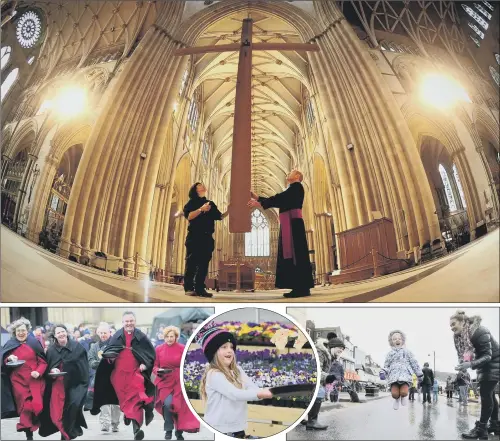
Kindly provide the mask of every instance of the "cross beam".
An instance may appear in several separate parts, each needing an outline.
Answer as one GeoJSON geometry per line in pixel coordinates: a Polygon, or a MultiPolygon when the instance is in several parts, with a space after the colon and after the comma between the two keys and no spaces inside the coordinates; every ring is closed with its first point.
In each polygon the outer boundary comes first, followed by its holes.
{"type": "Polygon", "coordinates": [[[183,48],[176,51],[175,55],[180,56],[233,51],[239,51],[239,57],[235,101],[232,152],[230,195],[229,232],[234,233],[243,233],[251,231],[251,225],[250,212],[247,205],[251,190],[251,167],[252,163],[251,152],[251,106],[252,50],[303,51],[319,51],[318,45],[306,43],[252,43],[252,19],[248,18],[243,20],[241,39],[240,43],[183,48]]]}

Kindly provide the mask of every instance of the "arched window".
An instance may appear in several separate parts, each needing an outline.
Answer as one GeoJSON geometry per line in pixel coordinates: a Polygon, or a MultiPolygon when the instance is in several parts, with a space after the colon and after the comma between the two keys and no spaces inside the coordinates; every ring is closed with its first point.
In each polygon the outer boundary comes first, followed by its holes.
{"type": "Polygon", "coordinates": [[[472,40],[476,45],[478,47],[480,47],[480,41],[473,35],[469,35],[472,40]]]}
{"type": "Polygon", "coordinates": [[[474,3],[474,5],[479,12],[480,12],[486,17],[491,21],[492,15],[488,12],[480,5],[476,3],[474,3]]]}
{"type": "Polygon", "coordinates": [[[484,33],[480,30],[478,26],[469,22],[468,21],[468,26],[472,28],[481,39],[484,39],[484,33]]]}
{"type": "Polygon", "coordinates": [[[495,53],[495,58],[497,62],[497,64],[499,64],[500,66],[500,55],[497,53],[495,53]]]}
{"type": "Polygon", "coordinates": [[[456,165],[454,163],[452,168],[455,181],[458,188],[463,208],[465,209],[466,208],[466,204],[465,197],[461,183],[456,165]]]}
{"type": "Polygon", "coordinates": [[[488,28],[488,23],[476,12],[473,9],[466,5],[462,4],[463,9],[466,11],[468,15],[475,19],[477,23],[483,27],[486,31],[488,28]]]}
{"type": "Polygon", "coordinates": [[[500,87],[500,75],[497,71],[493,66],[490,66],[489,68],[491,76],[492,76],[494,80],[498,87],[499,85],[500,87]]]}
{"type": "Polygon", "coordinates": [[[307,123],[310,128],[313,126],[315,120],[315,116],[314,111],[312,100],[309,98],[307,98],[305,107],[307,123]]]}
{"type": "Polygon", "coordinates": [[[252,212],[251,218],[252,226],[251,232],[245,234],[245,256],[250,257],[268,257],[270,253],[269,237],[270,233],[269,226],[266,218],[260,210],[256,209],[252,212]]]}
{"type": "Polygon", "coordinates": [[[205,165],[209,164],[208,163],[209,157],[209,143],[207,139],[206,138],[203,140],[202,151],[202,159],[205,165]]]}
{"type": "Polygon", "coordinates": [[[35,58],[35,56],[31,56],[27,61],[28,64],[30,65],[34,62],[35,58]]]}
{"type": "Polygon", "coordinates": [[[1,48],[0,57],[1,55],[0,68],[2,69],[6,66],[10,58],[11,51],[11,47],[9,46],[5,46],[1,48]]]}
{"type": "Polygon", "coordinates": [[[188,122],[193,132],[196,132],[197,127],[199,118],[200,96],[199,89],[197,89],[194,93],[192,98],[188,112],[188,122]]]}
{"type": "Polygon", "coordinates": [[[182,96],[183,92],[184,92],[188,77],[189,69],[190,68],[187,68],[184,73],[181,81],[181,85],[179,91],[179,96],[182,96]]]}
{"type": "Polygon", "coordinates": [[[3,101],[4,98],[16,80],[18,76],[19,69],[15,68],[9,73],[3,82],[1,86],[1,96],[0,101],[3,101]]]}
{"type": "Polygon", "coordinates": [[[482,0],[482,3],[489,9],[491,10],[489,11],[494,11],[494,8],[488,1],[482,0]]]}
{"type": "Polygon", "coordinates": [[[450,212],[456,211],[457,209],[456,203],[454,197],[450,182],[446,171],[442,165],[440,164],[438,169],[442,179],[448,204],[448,205],[450,212]]]}

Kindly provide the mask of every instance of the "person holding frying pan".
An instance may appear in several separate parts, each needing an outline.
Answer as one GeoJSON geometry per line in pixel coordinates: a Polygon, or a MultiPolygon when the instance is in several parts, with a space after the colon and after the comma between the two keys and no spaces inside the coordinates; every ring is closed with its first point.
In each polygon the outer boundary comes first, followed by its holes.
{"type": "Polygon", "coordinates": [[[154,383],[156,387],[155,402],[155,408],[159,414],[163,416],[164,420],[165,439],[172,439],[173,432],[175,427],[175,435],[177,440],[183,440],[183,432],[195,433],[199,432],[200,427],[200,423],[190,410],[182,394],[180,368],[185,345],[178,343],[180,332],[179,328],[172,326],[167,326],[163,332],[165,343],[155,348],[156,356],[153,373],[156,377],[154,383]]]}

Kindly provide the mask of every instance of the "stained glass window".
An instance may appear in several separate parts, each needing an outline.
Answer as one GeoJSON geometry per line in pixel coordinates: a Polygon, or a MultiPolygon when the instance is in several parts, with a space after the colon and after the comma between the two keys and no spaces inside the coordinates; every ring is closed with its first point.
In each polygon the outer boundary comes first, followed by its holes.
{"type": "Polygon", "coordinates": [[[270,234],[269,226],[266,218],[260,210],[256,209],[252,212],[251,218],[252,226],[251,232],[245,233],[245,256],[250,257],[268,257],[270,254],[269,238],[270,234]]]}
{"type": "Polygon", "coordinates": [[[202,159],[205,164],[208,164],[209,156],[209,143],[206,139],[203,141],[202,152],[202,159]]]}
{"type": "Polygon", "coordinates": [[[475,46],[480,47],[480,41],[473,35],[469,35],[472,40],[477,45],[475,46]]]}
{"type": "Polygon", "coordinates": [[[486,30],[488,29],[488,23],[476,12],[473,9],[466,5],[462,4],[463,9],[473,18],[486,30]]]}
{"type": "Polygon", "coordinates": [[[491,21],[492,15],[488,12],[480,5],[476,3],[474,3],[474,5],[478,11],[479,11],[486,17],[491,21]]]}
{"type": "Polygon", "coordinates": [[[450,212],[456,211],[458,209],[457,208],[455,200],[449,179],[446,171],[442,165],[440,164],[438,169],[442,179],[444,187],[448,205],[450,212]]]}
{"type": "Polygon", "coordinates": [[[500,66],[500,56],[497,52],[495,55],[495,60],[496,58],[497,64],[499,64],[500,66]]]}
{"type": "Polygon", "coordinates": [[[469,35],[469,36],[474,43],[476,43],[476,46],[479,47],[481,46],[481,42],[477,39],[477,37],[473,35],[469,35]]]}
{"type": "Polygon", "coordinates": [[[11,47],[9,46],[5,46],[1,48],[0,56],[1,58],[1,62],[0,68],[3,69],[7,64],[10,58],[11,51],[11,47]]]}
{"type": "Polygon", "coordinates": [[[305,111],[306,109],[306,116],[309,127],[312,127],[314,123],[315,119],[314,111],[312,101],[309,97],[306,102],[305,111]]]}
{"type": "Polygon", "coordinates": [[[463,208],[466,208],[466,204],[465,197],[461,183],[456,165],[454,163],[452,169],[453,169],[453,173],[457,187],[458,187],[459,192],[463,208]]]}
{"type": "Polygon", "coordinates": [[[19,42],[23,48],[29,48],[33,47],[37,43],[41,36],[42,24],[41,19],[37,12],[31,10],[23,13],[19,19],[17,23],[16,30],[16,35],[19,42]]]}
{"type": "Polygon", "coordinates": [[[199,105],[200,107],[199,98],[199,90],[197,89],[193,95],[188,112],[188,121],[191,128],[194,133],[196,131],[199,119],[199,105]]]}
{"type": "Polygon", "coordinates": [[[34,62],[35,58],[35,56],[31,56],[27,61],[28,64],[30,65],[34,62]]]}
{"type": "Polygon", "coordinates": [[[494,8],[488,1],[482,0],[482,3],[486,6],[492,11],[494,11],[494,8]]]}
{"type": "Polygon", "coordinates": [[[19,69],[15,68],[9,73],[1,85],[1,96],[0,101],[4,101],[3,100],[5,96],[12,86],[16,80],[18,76],[19,69]]]}
{"type": "Polygon", "coordinates": [[[480,39],[484,39],[484,33],[480,30],[478,26],[469,22],[468,23],[469,27],[471,27],[476,33],[477,34],[482,38],[480,39]]]}
{"type": "Polygon", "coordinates": [[[490,69],[490,73],[494,80],[498,87],[499,85],[500,87],[500,75],[497,71],[493,66],[490,66],[489,71],[490,69]]]}
{"type": "Polygon", "coordinates": [[[184,92],[188,77],[189,69],[186,69],[183,75],[179,92],[179,96],[182,96],[183,92],[184,92]]]}

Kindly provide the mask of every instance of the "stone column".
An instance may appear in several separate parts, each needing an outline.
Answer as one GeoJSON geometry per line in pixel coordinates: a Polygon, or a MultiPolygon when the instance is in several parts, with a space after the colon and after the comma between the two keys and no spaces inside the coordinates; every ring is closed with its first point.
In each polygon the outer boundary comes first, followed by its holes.
{"type": "MultiPolygon", "coordinates": [[[[155,187],[161,155],[165,144],[166,133],[186,60],[172,56],[179,44],[172,41],[162,29],[153,26],[146,34],[130,60],[126,65],[104,107],[101,118],[96,122],[83,154],[76,176],[68,207],[62,239],[70,242],[77,246],[82,245],[86,251],[106,245],[105,252],[124,258],[139,254],[142,260],[146,258],[147,240],[155,187]]],[[[131,267],[130,261],[124,266],[131,267]]]]}
{"type": "Polygon", "coordinates": [[[31,177],[32,169],[38,158],[38,157],[31,153],[28,153],[28,161],[24,171],[20,186],[18,190],[18,198],[14,213],[13,224],[17,225],[20,215],[29,181],[31,177]]]}
{"type": "Polygon", "coordinates": [[[492,173],[487,159],[483,147],[479,147],[481,148],[476,148],[476,150],[480,156],[481,162],[486,173],[490,190],[490,196],[492,201],[493,209],[493,215],[494,219],[499,219],[500,214],[499,201],[497,192],[492,173]]]}

